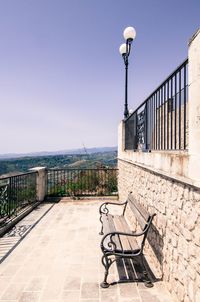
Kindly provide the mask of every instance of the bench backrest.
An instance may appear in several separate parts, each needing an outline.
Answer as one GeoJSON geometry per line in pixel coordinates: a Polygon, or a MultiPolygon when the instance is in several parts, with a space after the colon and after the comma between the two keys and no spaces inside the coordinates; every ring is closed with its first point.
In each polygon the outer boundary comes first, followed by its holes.
{"type": "Polygon", "coordinates": [[[129,193],[127,201],[131,209],[131,210],[136,218],[139,224],[141,229],[143,230],[150,224],[152,220],[155,215],[156,214],[150,215],[147,211],[134,197],[132,193],[129,193]]]}

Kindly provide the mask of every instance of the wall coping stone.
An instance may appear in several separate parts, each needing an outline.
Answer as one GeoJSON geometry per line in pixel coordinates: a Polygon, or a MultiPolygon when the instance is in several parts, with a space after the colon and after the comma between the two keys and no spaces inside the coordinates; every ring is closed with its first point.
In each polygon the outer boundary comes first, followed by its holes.
{"type": "Polygon", "coordinates": [[[198,28],[198,29],[192,36],[189,40],[188,45],[189,47],[190,45],[196,37],[199,33],[200,35],[200,28],[198,28]]]}
{"type": "Polygon", "coordinates": [[[39,171],[46,170],[46,167],[33,167],[35,168],[31,168],[28,170],[33,171],[39,171]]]}
{"type": "Polygon", "coordinates": [[[118,160],[128,163],[141,168],[144,170],[148,171],[154,174],[156,174],[168,179],[173,180],[182,184],[191,186],[192,187],[195,189],[200,189],[200,182],[195,181],[185,177],[171,174],[171,173],[164,172],[164,171],[153,168],[140,163],[132,162],[131,160],[123,159],[122,159],[118,157],[118,160]]]}

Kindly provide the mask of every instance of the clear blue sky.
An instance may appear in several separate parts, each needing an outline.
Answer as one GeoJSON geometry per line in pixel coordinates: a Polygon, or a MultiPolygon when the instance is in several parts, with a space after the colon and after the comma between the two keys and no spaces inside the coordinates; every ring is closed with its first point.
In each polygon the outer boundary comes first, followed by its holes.
{"type": "Polygon", "coordinates": [[[50,151],[82,147],[82,142],[87,147],[117,145],[117,130],[118,124],[123,117],[124,101],[124,66],[118,50],[120,44],[124,42],[122,34],[125,27],[132,26],[136,28],[137,36],[132,49],[129,68],[129,108],[134,108],[146,98],[171,71],[187,57],[187,44],[190,37],[200,26],[200,0],[132,0],[128,1],[102,0],[0,0],[0,131],[0,153],[24,152],[49,150],[50,151]]]}

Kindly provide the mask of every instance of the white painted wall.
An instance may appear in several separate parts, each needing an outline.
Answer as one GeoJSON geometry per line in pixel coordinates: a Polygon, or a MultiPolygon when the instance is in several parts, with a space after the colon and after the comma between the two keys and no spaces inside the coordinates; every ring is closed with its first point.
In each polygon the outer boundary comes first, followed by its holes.
{"type": "Polygon", "coordinates": [[[200,30],[198,30],[190,40],[188,57],[189,63],[188,69],[189,95],[188,105],[189,109],[189,124],[188,151],[153,151],[149,153],[139,151],[125,150],[125,126],[123,120],[120,124],[118,130],[118,158],[139,165],[152,169],[154,171],[165,174],[170,177],[177,178],[182,181],[198,187],[200,187],[200,30]]]}

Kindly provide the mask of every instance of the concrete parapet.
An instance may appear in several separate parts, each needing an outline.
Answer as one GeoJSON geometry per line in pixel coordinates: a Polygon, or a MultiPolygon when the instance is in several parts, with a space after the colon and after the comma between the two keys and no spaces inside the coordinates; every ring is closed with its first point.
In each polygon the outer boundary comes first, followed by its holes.
{"type": "Polygon", "coordinates": [[[29,170],[32,171],[39,172],[37,173],[36,184],[36,191],[37,201],[38,201],[42,202],[45,198],[46,192],[46,168],[44,167],[35,167],[29,170]]]}
{"type": "Polygon", "coordinates": [[[189,169],[188,173],[189,177],[196,180],[200,180],[200,31],[199,29],[191,39],[189,45],[188,59],[189,61],[188,69],[189,103],[189,146],[188,150],[189,156],[189,169]]]}

